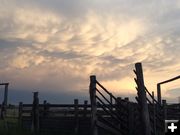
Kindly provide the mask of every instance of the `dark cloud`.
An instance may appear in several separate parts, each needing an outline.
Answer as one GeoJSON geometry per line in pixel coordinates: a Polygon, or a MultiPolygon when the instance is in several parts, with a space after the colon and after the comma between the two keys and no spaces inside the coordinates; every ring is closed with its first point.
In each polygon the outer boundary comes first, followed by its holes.
{"type": "Polygon", "coordinates": [[[32,41],[17,39],[0,39],[0,49],[4,49],[8,48],[9,49],[14,49],[14,50],[18,47],[32,46],[30,45],[32,45],[32,41]]]}
{"type": "Polygon", "coordinates": [[[64,90],[62,90],[58,92],[52,92],[52,90],[46,91],[39,90],[37,89],[33,89],[32,91],[23,89],[24,90],[21,90],[9,89],[9,96],[8,103],[13,104],[18,104],[19,102],[28,103],[32,103],[33,101],[33,92],[39,91],[39,97],[40,103],[43,103],[44,100],[47,100],[47,102],[52,103],[67,103],[72,104],[74,103],[74,99],[79,99],[79,102],[82,103],[85,101],[83,100],[89,100],[89,98],[88,91],[86,94],[82,93],[73,92],[69,93],[68,92],[64,92],[64,90]]]}

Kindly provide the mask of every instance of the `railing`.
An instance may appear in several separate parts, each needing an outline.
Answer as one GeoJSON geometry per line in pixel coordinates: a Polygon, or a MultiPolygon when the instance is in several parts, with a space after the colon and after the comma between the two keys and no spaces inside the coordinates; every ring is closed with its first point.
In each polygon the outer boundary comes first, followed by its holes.
{"type": "Polygon", "coordinates": [[[24,104],[20,101],[19,108],[19,123],[23,129],[26,129],[33,130],[33,132],[39,132],[43,133],[43,132],[56,134],[59,133],[66,134],[70,134],[89,135],[90,123],[90,118],[91,110],[90,112],[91,107],[86,100],[85,102],[84,100],[84,104],[79,104],[77,99],[75,99],[73,104],[49,104],[45,100],[43,104],[38,104],[38,102],[35,108],[34,106],[36,105],[32,104],[24,104]]]}
{"type": "Polygon", "coordinates": [[[128,117],[129,112],[128,107],[128,99],[124,100],[120,100],[117,98],[111,93],[102,85],[97,81],[95,76],[91,76],[90,79],[90,96],[92,108],[92,129],[93,135],[97,135],[99,133],[98,130],[99,128],[104,130],[105,131],[115,135],[126,135],[129,127],[128,122],[129,122],[128,117]],[[104,113],[104,115],[99,114],[99,110],[102,110],[104,113]],[[96,107],[99,106],[99,108],[96,107]]]}
{"type": "Polygon", "coordinates": [[[175,103],[177,104],[168,104],[167,105],[166,100],[163,100],[164,114],[166,120],[174,120],[172,119],[176,120],[180,119],[180,102],[179,104],[175,103]]]}
{"type": "Polygon", "coordinates": [[[140,134],[156,135],[159,135],[164,134],[165,129],[164,124],[165,120],[164,113],[164,107],[160,105],[160,103],[156,100],[154,96],[154,92],[151,94],[145,86],[144,82],[142,66],[141,63],[136,63],[135,66],[136,70],[134,70],[134,72],[136,75],[135,81],[137,85],[136,91],[137,89],[137,95],[136,99],[139,105],[141,116],[141,120],[143,125],[141,126],[144,126],[144,130],[141,131],[144,131],[140,134]]]}

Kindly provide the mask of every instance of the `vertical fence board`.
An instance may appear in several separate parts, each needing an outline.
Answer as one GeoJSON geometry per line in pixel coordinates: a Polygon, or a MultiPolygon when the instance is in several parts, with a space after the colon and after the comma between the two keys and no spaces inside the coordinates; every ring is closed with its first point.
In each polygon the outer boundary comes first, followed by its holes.
{"type": "Polygon", "coordinates": [[[156,108],[155,99],[154,92],[152,92],[152,97],[153,111],[153,131],[155,135],[157,135],[156,122],[156,108]]]}
{"type": "Polygon", "coordinates": [[[79,118],[78,113],[79,113],[78,110],[79,112],[78,107],[78,99],[75,99],[74,102],[75,116],[75,134],[78,135],[79,127],[79,119],[78,116],[79,118]]]}
{"type": "Polygon", "coordinates": [[[34,92],[33,99],[32,115],[32,131],[36,134],[38,134],[39,130],[39,105],[38,92],[34,92]]]}
{"type": "Polygon", "coordinates": [[[151,135],[151,130],[150,119],[149,115],[148,106],[146,98],[147,98],[146,95],[144,81],[143,72],[141,63],[137,63],[135,64],[137,79],[138,91],[138,95],[140,99],[141,111],[141,115],[143,130],[144,135],[151,135]]]}
{"type": "Polygon", "coordinates": [[[88,101],[86,99],[84,102],[84,117],[88,116],[87,115],[87,109],[88,101]]]}
{"type": "Polygon", "coordinates": [[[92,114],[91,115],[91,121],[92,135],[98,135],[98,130],[96,125],[97,121],[97,115],[96,117],[97,110],[96,95],[96,76],[90,76],[90,93],[91,107],[92,114]]]}
{"type": "Polygon", "coordinates": [[[22,112],[23,106],[23,102],[19,102],[18,116],[18,121],[20,129],[22,126],[22,112]]]}

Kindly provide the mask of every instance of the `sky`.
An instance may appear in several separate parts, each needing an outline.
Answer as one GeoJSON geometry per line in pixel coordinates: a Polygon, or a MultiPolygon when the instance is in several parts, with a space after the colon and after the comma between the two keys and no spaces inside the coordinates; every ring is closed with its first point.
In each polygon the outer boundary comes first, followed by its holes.
{"type": "MultiPolygon", "coordinates": [[[[9,100],[13,102],[25,101],[29,103],[32,99],[32,91],[39,91],[42,100],[46,99],[51,102],[73,102],[74,97],[83,100],[89,97],[89,75],[96,75],[98,81],[102,83],[107,89],[117,96],[128,96],[134,98],[136,93],[133,70],[135,62],[142,62],[144,71],[145,84],[149,91],[156,91],[156,85],[157,83],[179,75],[180,73],[180,18],[180,1],[176,0],[171,1],[167,0],[79,0],[0,0],[0,78],[0,82],[10,82],[9,91],[10,95],[9,100]]],[[[162,96],[170,101],[177,101],[177,97],[180,96],[180,81],[178,80],[162,86],[162,96]]],[[[0,87],[0,98],[3,94],[3,87],[0,87]]]]}

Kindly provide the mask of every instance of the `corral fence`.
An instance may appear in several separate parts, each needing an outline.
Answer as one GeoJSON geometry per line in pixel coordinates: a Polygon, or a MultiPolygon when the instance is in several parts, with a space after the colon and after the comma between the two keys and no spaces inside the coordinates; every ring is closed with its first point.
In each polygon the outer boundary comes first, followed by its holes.
{"type": "Polygon", "coordinates": [[[162,100],[163,105],[164,109],[164,116],[166,120],[180,120],[180,103],[178,104],[170,104],[166,103],[166,100],[162,100]]]}
{"type": "Polygon", "coordinates": [[[49,104],[45,100],[43,104],[39,104],[38,99],[37,93],[33,93],[37,96],[34,96],[34,100],[33,104],[23,104],[22,101],[19,105],[19,122],[20,126],[24,129],[28,129],[35,133],[39,133],[63,134],[70,135],[74,134],[81,135],[89,135],[90,129],[90,106],[87,101],[84,101],[84,104],[79,104],[77,99],[74,100],[74,104],[49,104]]]}
{"type": "Polygon", "coordinates": [[[129,99],[127,98],[123,99],[119,98],[121,97],[117,98],[111,93],[101,84],[96,80],[96,76],[90,76],[90,94],[92,115],[91,124],[92,131],[92,135],[104,134],[106,133],[116,135],[128,135],[132,134],[133,126],[133,114],[132,109],[133,103],[129,102],[129,99]],[[99,110],[101,110],[101,114],[100,112],[99,110]],[[99,108],[96,107],[99,106],[99,108]]]}
{"type": "Polygon", "coordinates": [[[137,85],[136,89],[137,91],[137,95],[136,99],[139,107],[140,116],[141,116],[139,120],[137,125],[139,126],[135,129],[138,129],[142,132],[138,132],[138,134],[155,135],[164,135],[165,133],[164,134],[165,129],[164,128],[165,123],[164,111],[164,107],[160,105],[158,101],[156,100],[154,96],[154,92],[150,93],[145,86],[144,81],[143,72],[141,63],[136,63],[134,72],[136,76],[135,81],[137,85]],[[141,129],[138,128],[142,127],[141,129]]]}
{"type": "Polygon", "coordinates": [[[96,131],[100,135],[108,135],[112,134],[121,135],[129,135],[134,130],[127,130],[129,129],[133,129],[134,122],[133,120],[134,116],[132,108],[136,107],[136,103],[129,102],[128,98],[123,99],[119,97],[117,98],[114,96],[97,81],[96,82],[97,86],[96,89],[97,93],[95,97],[97,101],[95,105],[93,104],[92,95],[93,90],[92,87],[95,84],[92,84],[92,78],[96,76],[91,76],[90,83],[90,98],[91,103],[89,105],[87,99],[83,104],[79,104],[77,99],[74,100],[74,104],[51,104],[44,100],[43,105],[39,103],[38,93],[36,91],[33,96],[33,104],[23,104],[21,101],[19,104],[19,111],[18,115],[19,121],[19,126],[25,129],[31,130],[32,132],[39,133],[47,133],[49,132],[55,134],[60,134],[58,133],[69,135],[67,134],[90,135],[95,134],[96,131]],[[97,121],[93,118],[96,117],[97,121]],[[96,109],[96,112],[93,110],[96,109]]]}
{"type": "MultiPolygon", "coordinates": [[[[33,93],[33,103],[29,104],[25,104],[21,101],[18,106],[9,105],[4,108],[4,104],[0,105],[1,112],[3,112],[3,117],[8,118],[12,117],[17,120],[20,128],[30,130],[35,133],[44,133],[73,135],[132,135],[136,134],[141,135],[164,135],[165,119],[169,120],[176,119],[180,119],[180,104],[167,104],[165,99],[162,101],[162,105],[155,99],[154,92],[150,93],[148,89],[145,86],[143,76],[143,71],[141,63],[136,63],[134,72],[136,76],[135,80],[137,93],[136,102],[132,102],[127,98],[116,97],[99,82],[94,75],[90,77],[90,84],[89,88],[90,100],[90,104],[88,104],[88,100],[84,101],[84,105],[79,103],[78,99],[75,99],[73,104],[51,104],[46,101],[46,99],[43,103],[39,103],[38,92],[33,93]]],[[[9,123],[8,125],[13,125],[9,123]]]]}

